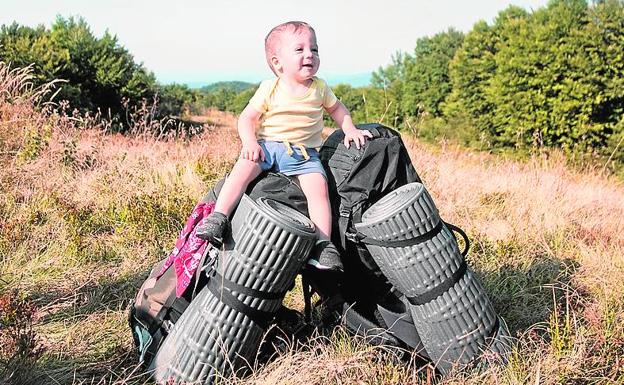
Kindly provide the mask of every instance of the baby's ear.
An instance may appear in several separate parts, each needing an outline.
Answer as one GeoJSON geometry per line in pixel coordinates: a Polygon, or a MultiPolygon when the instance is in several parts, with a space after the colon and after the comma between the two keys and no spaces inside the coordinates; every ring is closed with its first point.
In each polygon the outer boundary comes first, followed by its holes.
{"type": "Polygon", "coordinates": [[[276,56],[272,56],[270,62],[271,60],[271,64],[275,70],[276,71],[281,71],[281,65],[278,58],[276,56]]]}

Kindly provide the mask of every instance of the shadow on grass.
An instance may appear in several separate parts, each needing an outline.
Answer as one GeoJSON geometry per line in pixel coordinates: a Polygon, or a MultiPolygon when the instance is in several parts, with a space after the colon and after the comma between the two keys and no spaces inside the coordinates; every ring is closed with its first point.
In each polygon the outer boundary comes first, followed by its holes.
{"type": "Polygon", "coordinates": [[[512,335],[516,335],[539,323],[547,322],[555,306],[562,296],[562,288],[568,285],[572,274],[577,265],[571,260],[560,260],[547,257],[536,257],[522,267],[512,263],[506,263],[492,271],[475,270],[495,309],[506,321],[512,335]]]}
{"type": "Polygon", "coordinates": [[[120,348],[113,352],[108,357],[98,360],[92,360],[86,357],[80,359],[48,357],[40,362],[27,374],[22,376],[20,385],[58,384],[63,385],[94,384],[121,384],[128,385],[153,384],[143,369],[137,365],[137,357],[133,349],[120,348]]]}
{"type": "Polygon", "coordinates": [[[88,317],[90,315],[108,310],[115,311],[126,308],[135,296],[140,286],[149,273],[149,269],[144,269],[133,274],[107,278],[102,280],[91,280],[70,292],[66,290],[51,290],[33,293],[31,297],[41,310],[42,308],[44,315],[38,322],[45,323],[70,319],[74,320],[88,317]]]}
{"type": "Polygon", "coordinates": [[[150,271],[146,268],[133,274],[114,277],[98,281],[90,281],[69,294],[63,290],[54,290],[31,294],[32,298],[43,307],[45,315],[39,319],[38,324],[43,325],[56,323],[67,328],[85,321],[84,327],[93,328],[95,342],[75,341],[76,350],[72,350],[71,336],[66,336],[69,340],[62,343],[71,347],[61,348],[47,342],[45,355],[32,367],[24,368],[16,379],[15,384],[25,385],[36,384],[103,384],[125,384],[129,385],[150,383],[148,378],[137,365],[138,356],[133,346],[130,330],[124,323],[107,324],[105,318],[111,312],[117,314],[124,311],[135,296],[141,284],[150,271]],[[98,315],[102,315],[102,322],[98,327],[97,319],[98,315]]]}
{"type": "MultiPolygon", "coordinates": [[[[516,336],[538,323],[548,322],[555,305],[562,295],[560,289],[568,284],[576,266],[572,261],[555,259],[545,256],[534,256],[529,260],[525,260],[521,263],[511,261],[498,265],[493,269],[484,269],[479,260],[471,264],[498,313],[506,320],[512,334],[516,336]]],[[[141,371],[136,365],[136,353],[129,343],[120,343],[103,353],[87,354],[78,360],[72,352],[68,355],[61,352],[52,352],[39,362],[26,384],[61,384],[102,383],[139,384],[150,383],[147,376],[141,375],[141,371]]],[[[146,270],[131,275],[115,277],[98,282],[91,282],[76,290],[73,304],[52,312],[44,317],[40,322],[49,322],[80,318],[110,310],[117,311],[124,309],[135,295],[141,283],[148,274],[146,270]]],[[[34,297],[41,303],[57,300],[67,294],[53,291],[40,293],[34,297]]],[[[129,342],[131,337],[128,329],[127,337],[129,342]]]]}

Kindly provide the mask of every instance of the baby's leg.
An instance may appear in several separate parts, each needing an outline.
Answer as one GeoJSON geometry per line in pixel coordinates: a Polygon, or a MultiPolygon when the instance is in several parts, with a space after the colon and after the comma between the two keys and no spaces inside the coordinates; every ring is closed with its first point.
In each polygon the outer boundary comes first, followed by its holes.
{"type": "Polygon", "coordinates": [[[330,239],[331,233],[331,224],[332,222],[327,183],[325,177],[319,173],[311,173],[307,174],[296,175],[307,201],[310,218],[317,228],[320,234],[320,239],[330,239]]]}
{"type": "Polygon", "coordinates": [[[251,182],[260,174],[262,170],[259,163],[245,159],[238,159],[229,175],[226,179],[218,196],[215,206],[215,211],[228,216],[230,215],[234,207],[238,202],[249,184],[251,182]]]}
{"type": "Polygon", "coordinates": [[[228,217],[246,189],[249,183],[259,175],[261,171],[261,167],[258,163],[244,159],[239,159],[234,166],[230,174],[226,179],[222,187],[216,202],[214,212],[202,220],[196,229],[196,235],[200,238],[207,240],[215,244],[220,244],[226,232],[229,225],[228,217]]]}
{"type": "Polygon", "coordinates": [[[301,187],[308,202],[308,209],[310,218],[317,228],[319,232],[319,240],[315,248],[313,249],[311,258],[307,263],[317,268],[324,270],[343,271],[343,265],[338,252],[335,246],[331,241],[331,226],[332,222],[331,213],[327,183],[325,177],[319,173],[310,173],[308,174],[302,174],[297,176],[301,187]]]}

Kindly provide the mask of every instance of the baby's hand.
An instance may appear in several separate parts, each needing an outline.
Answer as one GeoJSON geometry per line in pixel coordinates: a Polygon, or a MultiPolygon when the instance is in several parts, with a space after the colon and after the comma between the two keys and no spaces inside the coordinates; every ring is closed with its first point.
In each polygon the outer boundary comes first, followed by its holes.
{"type": "Polygon", "coordinates": [[[254,162],[258,162],[259,160],[264,161],[265,159],[265,155],[261,147],[256,141],[252,141],[247,143],[243,142],[243,145],[240,156],[241,159],[246,159],[254,162]]]}
{"type": "Polygon", "coordinates": [[[360,130],[355,128],[350,130],[343,130],[345,134],[344,143],[345,147],[348,148],[350,147],[350,141],[354,142],[357,149],[360,149],[364,145],[366,141],[366,137],[373,138],[373,136],[371,132],[367,130],[360,130]]]}

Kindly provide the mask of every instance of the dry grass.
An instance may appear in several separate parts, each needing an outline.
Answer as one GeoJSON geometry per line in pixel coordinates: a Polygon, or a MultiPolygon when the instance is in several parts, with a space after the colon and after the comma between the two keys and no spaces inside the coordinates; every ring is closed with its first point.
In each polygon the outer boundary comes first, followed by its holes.
{"type": "MultiPolygon", "coordinates": [[[[53,384],[138,384],[150,381],[138,375],[126,323],[126,307],[150,265],[167,253],[187,213],[217,179],[230,169],[240,146],[234,128],[234,117],[215,112],[205,118],[204,132],[191,139],[184,137],[125,136],[105,134],[106,128],[95,120],[81,119],[40,103],[40,95],[51,90],[28,87],[29,70],[11,70],[0,62],[0,292],[18,288],[38,308],[35,324],[38,345],[46,349],[44,355],[31,367],[22,383],[53,384]]],[[[413,162],[446,220],[466,229],[474,245],[469,258],[500,313],[520,340],[509,365],[479,372],[457,373],[444,379],[434,379],[429,369],[414,362],[403,365],[392,359],[393,352],[371,347],[338,329],[331,337],[314,338],[305,346],[293,346],[245,379],[222,379],[223,384],[316,384],[541,383],[624,383],[624,284],[624,188],[621,181],[591,169],[580,171],[567,168],[565,159],[558,154],[520,162],[446,146],[431,147],[405,137],[413,162]]]]}

